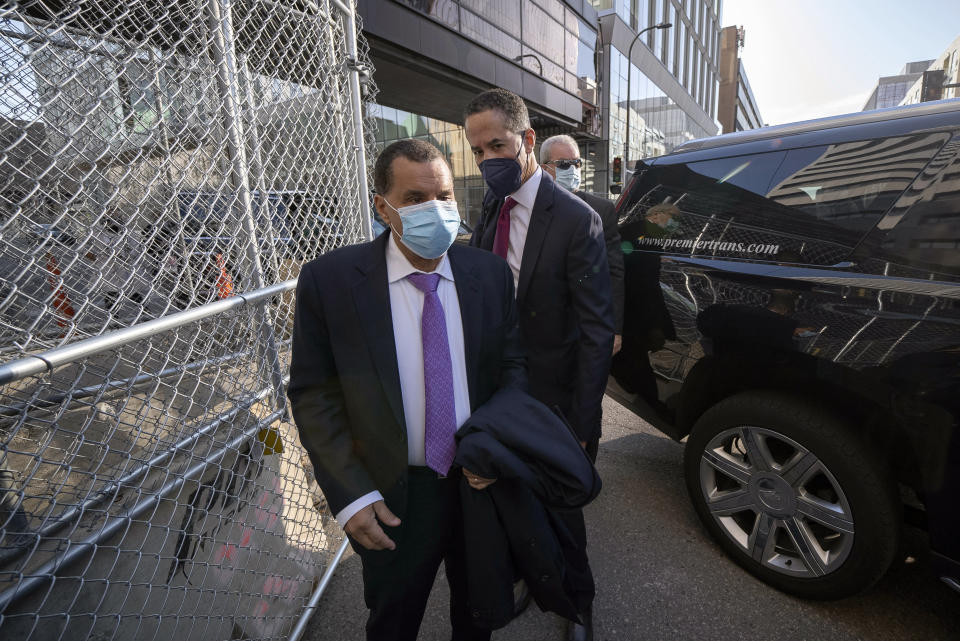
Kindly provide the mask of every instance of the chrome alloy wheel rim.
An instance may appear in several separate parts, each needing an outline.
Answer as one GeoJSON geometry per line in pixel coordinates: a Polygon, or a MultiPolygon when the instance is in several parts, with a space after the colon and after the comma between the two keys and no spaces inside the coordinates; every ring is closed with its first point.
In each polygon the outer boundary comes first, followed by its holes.
{"type": "Polygon", "coordinates": [[[819,458],[795,441],[775,431],[758,427],[743,426],[724,430],[708,443],[701,457],[699,471],[701,491],[710,514],[725,534],[756,562],[769,569],[798,578],[809,578],[823,576],[838,569],[849,555],[854,539],[854,522],[849,503],[839,483],[819,458]]]}

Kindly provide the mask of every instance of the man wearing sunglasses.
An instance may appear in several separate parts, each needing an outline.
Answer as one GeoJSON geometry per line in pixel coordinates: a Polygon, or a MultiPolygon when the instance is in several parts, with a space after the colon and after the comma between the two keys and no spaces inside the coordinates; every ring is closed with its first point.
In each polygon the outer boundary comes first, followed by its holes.
{"type": "Polygon", "coordinates": [[[599,215],[602,221],[613,297],[615,332],[613,354],[617,355],[622,345],[624,298],[624,260],[618,228],[618,220],[614,203],[608,199],[595,196],[579,189],[583,162],[576,141],[568,135],[557,135],[547,138],[540,146],[540,163],[542,168],[555,179],[557,183],[583,200],[599,215]]]}

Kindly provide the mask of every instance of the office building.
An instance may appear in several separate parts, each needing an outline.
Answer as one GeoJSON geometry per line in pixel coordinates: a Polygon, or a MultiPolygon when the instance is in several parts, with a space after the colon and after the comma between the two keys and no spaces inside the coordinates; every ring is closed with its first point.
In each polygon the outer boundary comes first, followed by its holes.
{"type": "Polygon", "coordinates": [[[603,116],[603,143],[607,166],[597,161],[595,175],[588,189],[605,194],[610,184],[621,184],[637,159],[665,154],[685,141],[716,134],[720,128],[715,120],[719,77],[719,26],[720,0],[593,0],[598,10],[602,42],[601,99],[606,110],[603,116]],[[662,23],[670,23],[672,27],[664,29],[649,28],[662,23]]]}
{"type": "Polygon", "coordinates": [[[906,63],[897,75],[881,77],[862,110],[863,111],[891,107],[899,105],[917,79],[929,68],[934,60],[926,60],[906,63]]]}
{"type": "Polygon", "coordinates": [[[744,27],[730,26],[721,30],[720,45],[720,76],[717,117],[722,127],[722,133],[729,133],[763,127],[763,122],[742,61],[739,54],[744,44],[744,27]]]}
{"type": "Polygon", "coordinates": [[[958,36],[929,66],[913,83],[900,103],[904,105],[935,100],[960,97],[960,36],[958,36]]]}

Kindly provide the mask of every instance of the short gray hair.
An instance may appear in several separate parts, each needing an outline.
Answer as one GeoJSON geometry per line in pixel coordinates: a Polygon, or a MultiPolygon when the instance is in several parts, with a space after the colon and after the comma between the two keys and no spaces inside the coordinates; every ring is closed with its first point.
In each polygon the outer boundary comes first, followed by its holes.
{"type": "Polygon", "coordinates": [[[564,134],[551,136],[542,142],[540,149],[540,163],[542,164],[551,160],[550,151],[552,147],[558,144],[565,143],[573,146],[574,148],[579,149],[579,147],[575,139],[568,135],[564,134]]]}

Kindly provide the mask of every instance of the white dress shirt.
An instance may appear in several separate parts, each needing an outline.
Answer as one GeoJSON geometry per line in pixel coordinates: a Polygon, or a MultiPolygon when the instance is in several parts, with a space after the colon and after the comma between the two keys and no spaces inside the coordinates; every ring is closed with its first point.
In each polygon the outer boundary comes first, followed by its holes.
{"type": "Polygon", "coordinates": [[[507,260],[514,276],[515,291],[518,287],[523,253],[528,229],[534,205],[540,186],[543,170],[538,166],[534,174],[513,193],[509,197],[513,198],[517,203],[510,212],[511,219],[507,260]]]}
{"type": "MultiPolygon", "coordinates": [[[[425,404],[424,371],[421,329],[422,309],[425,295],[406,278],[410,274],[418,272],[401,252],[391,232],[387,245],[386,260],[392,321],[406,428],[409,465],[425,466],[425,404]]],[[[451,361],[456,419],[458,429],[470,415],[470,401],[466,369],[463,328],[457,292],[448,256],[444,254],[435,272],[441,276],[438,286],[437,293],[444,310],[451,361]]],[[[336,515],[336,520],[343,526],[354,515],[364,507],[384,498],[377,490],[352,502],[336,515]]]]}

